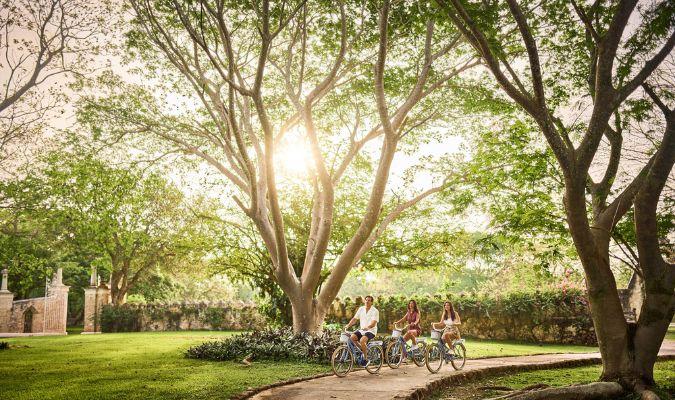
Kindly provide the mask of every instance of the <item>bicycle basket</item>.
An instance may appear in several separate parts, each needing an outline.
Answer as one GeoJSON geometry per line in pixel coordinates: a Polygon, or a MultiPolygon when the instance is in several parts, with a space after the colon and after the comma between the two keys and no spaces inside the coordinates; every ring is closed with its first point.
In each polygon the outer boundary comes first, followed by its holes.
{"type": "Polygon", "coordinates": [[[393,338],[397,338],[401,336],[402,331],[397,329],[394,329],[391,336],[393,338]]]}
{"type": "Polygon", "coordinates": [[[436,330],[432,330],[431,333],[431,339],[436,340],[440,339],[441,337],[442,331],[436,330]]]}
{"type": "Polygon", "coordinates": [[[340,336],[340,342],[343,343],[347,343],[349,341],[350,337],[350,335],[346,333],[342,333],[340,336]]]}

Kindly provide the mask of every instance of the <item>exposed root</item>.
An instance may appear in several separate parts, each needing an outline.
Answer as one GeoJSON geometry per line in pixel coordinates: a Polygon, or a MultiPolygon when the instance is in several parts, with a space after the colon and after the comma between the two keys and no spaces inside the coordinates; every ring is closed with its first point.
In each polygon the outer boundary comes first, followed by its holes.
{"type": "Polygon", "coordinates": [[[509,387],[503,386],[481,386],[477,388],[480,390],[484,390],[503,391],[513,391],[514,389],[509,387]]]}
{"type": "Polygon", "coordinates": [[[555,388],[536,389],[543,387],[541,385],[533,385],[523,389],[501,396],[489,400],[501,400],[505,399],[512,400],[545,400],[549,399],[556,400],[585,400],[608,399],[613,399],[624,394],[624,390],[621,385],[615,382],[598,382],[590,384],[555,388]]]}
{"type": "Polygon", "coordinates": [[[643,400],[660,400],[660,399],[657,394],[649,390],[645,390],[647,389],[640,391],[640,399],[643,400]]]}

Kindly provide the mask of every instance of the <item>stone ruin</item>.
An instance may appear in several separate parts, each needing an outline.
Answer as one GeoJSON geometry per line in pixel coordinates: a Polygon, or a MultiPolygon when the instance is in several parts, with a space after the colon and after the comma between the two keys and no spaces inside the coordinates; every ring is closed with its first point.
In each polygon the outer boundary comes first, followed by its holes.
{"type": "Polygon", "coordinates": [[[95,267],[92,268],[89,287],[84,289],[85,294],[84,317],[84,328],[82,334],[88,334],[101,333],[100,314],[103,306],[112,302],[110,289],[105,283],[101,283],[95,267]]]}
{"type": "Polygon", "coordinates": [[[69,287],[62,283],[62,271],[60,267],[47,285],[44,297],[26,299],[14,301],[14,294],[8,290],[8,273],[7,269],[2,270],[2,282],[0,286],[0,337],[54,335],[66,335],[66,325],[69,287]]]}

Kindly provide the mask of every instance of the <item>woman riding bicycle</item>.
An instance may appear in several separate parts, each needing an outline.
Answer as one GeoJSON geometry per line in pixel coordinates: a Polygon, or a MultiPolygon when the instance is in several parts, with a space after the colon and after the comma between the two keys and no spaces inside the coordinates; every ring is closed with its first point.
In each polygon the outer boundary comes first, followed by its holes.
{"type": "Polygon", "coordinates": [[[410,300],[407,306],[407,312],[404,317],[394,323],[395,328],[399,324],[405,320],[408,325],[408,329],[403,339],[406,343],[408,340],[412,340],[412,345],[410,349],[412,351],[418,349],[416,339],[421,333],[421,329],[419,325],[420,319],[420,314],[415,300],[410,300]]]}
{"type": "Polygon", "coordinates": [[[444,304],[444,308],[441,320],[437,323],[432,323],[432,327],[437,330],[443,330],[442,337],[444,342],[452,349],[454,346],[452,342],[461,338],[457,326],[461,324],[461,320],[450,301],[446,301],[444,304]]]}

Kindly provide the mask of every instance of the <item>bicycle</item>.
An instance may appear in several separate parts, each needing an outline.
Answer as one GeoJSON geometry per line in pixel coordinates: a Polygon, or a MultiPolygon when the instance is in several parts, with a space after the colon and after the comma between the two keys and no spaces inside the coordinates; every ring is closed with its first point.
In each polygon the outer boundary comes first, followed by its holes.
{"type": "Polygon", "coordinates": [[[425,363],[425,347],[426,345],[421,337],[417,337],[417,342],[418,348],[413,350],[409,349],[411,348],[404,340],[402,336],[402,330],[409,326],[407,325],[401,329],[394,325],[394,329],[391,336],[392,340],[388,345],[385,354],[387,363],[391,369],[399,368],[400,365],[404,356],[406,357],[410,354],[412,354],[412,360],[418,367],[422,367],[425,363]]]}
{"type": "MultiPolygon", "coordinates": [[[[349,332],[345,330],[342,334],[341,332],[340,341],[341,345],[336,348],[332,355],[331,360],[332,369],[335,375],[339,377],[345,377],[353,368],[355,359],[360,359],[364,356],[359,346],[355,345],[351,339],[351,334],[354,332],[349,332]]],[[[381,369],[383,362],[382,341],[370,340],[367,345],[367,358],[368,363],[364,368],[371,374],[375,374],[381,369]]]]}
{"type": "Polygon", "coordinates": [[[425,363],[428,370],[432,373],[437,373],[440,369],[444,360],[446,363],[450,362],[455,370],[460,370],[464,367],[466,360],[466,349],[464,345],[464,339],[458,339],[453,341],[452,349],[449,350],[442,338],[442,331],[435,329],[432,324],[431,340],[437,340],[437,344],[433,345],[427,346],[425,354],[425,363]]]}

